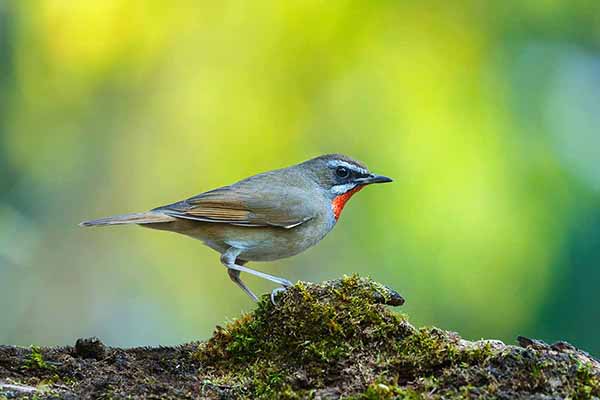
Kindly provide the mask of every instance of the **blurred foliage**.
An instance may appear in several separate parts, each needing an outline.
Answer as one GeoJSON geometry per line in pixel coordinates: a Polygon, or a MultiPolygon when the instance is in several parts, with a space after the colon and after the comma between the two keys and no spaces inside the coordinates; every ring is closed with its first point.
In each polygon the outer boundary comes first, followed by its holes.
{"type": "MultiPolygon", "coordinates": [[[[133,227],[84,231],[76,226],[79,220],[149,209],[267,170],[292,164],[322,153],[339,151],[365,161],[373,170],[396,178],[394,185],[370,188],[353,198],[336,229],[320,245],[295,258],[253,267],[295,279],[315,281],[357,271],[396,288],[408,299],[405,309],[416,324],[433,324],[460,331],[465,337],[498,337],[511,342],[518,333],[551,341],[562,338],[600,354],[600,293],[600,111],[600,2],[547,0],[478,2],[390,1],[191,2],[100,0],[0,1],[0,302],[3,312],[0,343],[70,344],[76,337],[96,335],[112,345],[166,344],[207,337],[214,325],[254,305],[231,283],[214,252],[187,238],[133,227]]],[[[272,286],[249,277],[250,285],[267,292],[272,286]]]]}

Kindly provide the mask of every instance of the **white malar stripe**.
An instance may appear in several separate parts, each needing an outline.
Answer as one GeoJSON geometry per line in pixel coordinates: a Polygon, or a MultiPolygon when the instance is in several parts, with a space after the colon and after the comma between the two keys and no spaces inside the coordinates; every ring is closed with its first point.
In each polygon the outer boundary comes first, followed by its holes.
{"type": "Polygon", "coordinates": [[[336,185],[331,188],[331,192],[336,195],[341,195],[353,189],[358,185],[354,183],[349,183],[347,184],[336,185]]]}
{"type": "Polygon", "coordinates": [[[328,162],[328,166],[336,168],[341,166],[342,167],[348,168],[350,170],[355,171],[361,174],[368,174],[367,170],[358,166],[341,160],[332,160],[328,162]]]}

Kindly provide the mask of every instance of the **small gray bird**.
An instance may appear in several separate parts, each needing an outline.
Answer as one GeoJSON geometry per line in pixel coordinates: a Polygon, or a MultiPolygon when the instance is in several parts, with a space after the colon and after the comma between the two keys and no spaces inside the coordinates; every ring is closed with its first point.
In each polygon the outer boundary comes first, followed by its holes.
{"type": "Polygon", "coordinates": [[[89,221],[81,222],[81,226],[97,226],[131,224],[183,234],[202,241],[207,246],[221,253],[221,262],[226,267],[230,278],[256,302],[258,297],[239,279],[242,271],[277,283],[282,286],[272,292],[271,299],[277,292],[293,285],[289,280],[253,270],[244,266],[248,261],[272,261],[296,255],[319,242],[335,225],[346,203],[352,195],[369,184],[392,182],[390,178],[370,173],[364,164],[341,154],[327,154],[289,167],[255,175],[228,186],[221,187],[175,203],[156,208],[148,212],[120,215],[89,221]]]}

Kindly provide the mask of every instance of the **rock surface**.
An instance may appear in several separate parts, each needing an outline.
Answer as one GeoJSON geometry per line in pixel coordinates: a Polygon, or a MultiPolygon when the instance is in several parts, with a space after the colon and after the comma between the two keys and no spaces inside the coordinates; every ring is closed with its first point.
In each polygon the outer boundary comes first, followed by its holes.
{"type": "Polygon", "coordinates": [[[353,276],[319,284],[299,283],[278,296],[274,306],[266,295],[254,312],[243,316],[224,327],[217,327],[213,336],[207,341],[171,347],[125,349],[106,347],[97,339],[80,339],[75,346],[49,348],[0,346],[0,399],[11,398],[172,398],[257,399],[261,398],[318,399],[425,399],[470,398],[590,399],[600,397],[600,363],[589,355],[564,342],[549,345],[540,341],[522,337],[518,338],[519,346],[506,345],[499,341],[487,340],[473,342],[461,339],[458,334],[435,328],[414,328],[405,317],[385,305],[401,305],[404,301],[398,293],[369,279],[353,276]]]}

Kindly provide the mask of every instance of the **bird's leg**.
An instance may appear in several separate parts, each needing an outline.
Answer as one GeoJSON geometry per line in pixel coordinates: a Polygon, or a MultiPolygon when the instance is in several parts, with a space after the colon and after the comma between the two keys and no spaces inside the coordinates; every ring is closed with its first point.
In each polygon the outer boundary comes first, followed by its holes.
{"type": "Polygon", "coordinates": [[[229,268],[237,270],[241,272],[245,272],[273,282],[278,284],[284,287],[289,287],[293,285],[292,282],[284,278],[278,277],[258,271],[245,267],[234,264],[227,267],[229,268]]]}
{"type": "Polygon", "coordinates": [[[241,272],[245,272],[273,282],[278,284],[284,287],[292,286],[292,282],[286,279],[267,274],[262,272],[253,270],[249,268],[234,263],[241,252],[241,250],[233,247],[230,247],[226,252],[222,254],[221,261],[228,269],[232,269],[241,272]]]}
{"type": "MultiPolygon", "coordinates": [[[[243,282],[240,278],[241,271],[240,273],[240,271],[228,268],[227,270],[228,274],[232,281],[238,285],[244,292],[256,302],[258,302],[258,298],[257,297],[243,282]]],[[[242,262],[238,260],[238,264],[242,262]]]]}
{"type": "Polygon", "coordinates": [[[236,265],[236,261],[238,265],[243,265],[245,261],[237,259],[237,255],[239,255],[240,251],[231,247],[228,251],[221,256],[221,262],[226,266],[228,274],[231,280],[239,286],[253,301],[258,302],[258,298],[243,282],[240,277],[241,272],[239,270],[231,268],[230,265],[236,265]],[[233,259],[233,262],[230,261],[233,259]]]}

